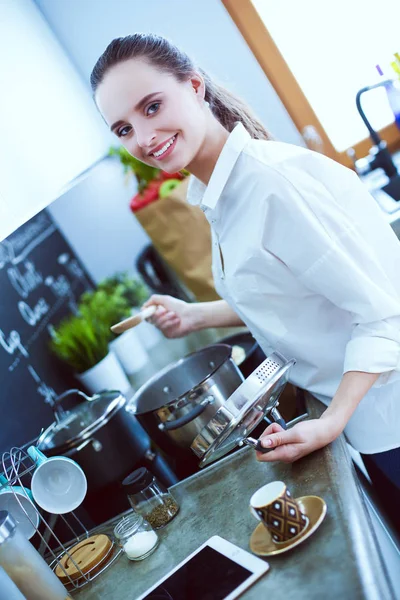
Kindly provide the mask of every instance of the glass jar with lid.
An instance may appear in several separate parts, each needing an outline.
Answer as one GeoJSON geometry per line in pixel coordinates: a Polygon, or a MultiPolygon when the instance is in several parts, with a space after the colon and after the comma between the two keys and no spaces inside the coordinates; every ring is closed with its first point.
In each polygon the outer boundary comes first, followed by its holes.
{"type": "Polygon", "coordinates": [[[15,521],[9,511],[0,511],[0,565],[27,600],[65,600],[69,597],[66,589],[45,561],[19,530],[15,521]]]}
{"type": "Polygon", "coordinates": [[[143,467],[136,470],[123,480],[122,485],[128,495],[128,499],[133,509],[147,520],[154,529],[158,529],[163,527],[175,517],[179,510],[179,506],[173,496],[162,483],[158,481],[154,475],[143,467]]]}
{"type": "Polygon", "coordinates": [[[157,534],[146,520],[139,514],[134,512],[129,515],[122,518],[117,524],[114,529],[114,534],[128,558],[136,561],[145,559],[157,548],[159,541],[157,534]]]}

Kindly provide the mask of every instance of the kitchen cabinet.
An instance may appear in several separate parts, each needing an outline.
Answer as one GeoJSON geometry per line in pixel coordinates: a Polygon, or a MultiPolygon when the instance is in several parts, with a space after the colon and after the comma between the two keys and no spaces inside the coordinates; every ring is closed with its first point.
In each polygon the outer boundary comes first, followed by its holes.
{"type": "Polygon", "coordinates": [[[0,241],[58,197],[67,184],[106,154],[110,140],[110,136],[92,100],[89,85],[80,75],[61,46],[33,0],[3,0],[1,4],[0,33],[0,85],[2,92],[0,96],[0,216],[0,241]]]}

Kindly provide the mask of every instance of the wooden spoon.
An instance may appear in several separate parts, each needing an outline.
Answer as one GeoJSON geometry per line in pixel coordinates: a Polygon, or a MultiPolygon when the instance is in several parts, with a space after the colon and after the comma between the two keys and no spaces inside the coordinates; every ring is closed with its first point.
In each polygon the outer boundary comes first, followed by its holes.
{"type": "Polygon", "coordinates": [[[111,331],[115,333],[122,333],[140,324],[144,320],[152,316],[156,311],[158,307],[154,305],[141,310],[138,314],[128,318],[112,326],[111,327],[111,331]]]}

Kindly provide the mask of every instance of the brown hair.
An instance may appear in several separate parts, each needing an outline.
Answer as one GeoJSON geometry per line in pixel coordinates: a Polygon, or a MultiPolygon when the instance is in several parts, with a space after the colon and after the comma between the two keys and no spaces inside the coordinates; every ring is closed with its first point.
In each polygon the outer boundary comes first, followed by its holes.
{"type": "Polygon", "coordinates": [[[181,82],[187,81],[193,72],[197,71],[202,75],[206,87],[205,99],[209,104],[211,111],[224,128],[231,132],[237,122],[241,122],[253,139],[272,139],[272,137],[243,101],[217,83],[206,73],[202,69],[197,68],[189,56],[163,37],[153,34],[136,33],[122,38],[115,39],[109,44],[104,52],[97,61],[90,76],[91,87],[94,95],[108,70],[115,65],[132,58],[142,58],[146,60],[160,71],[169,73],[181,82]]]}

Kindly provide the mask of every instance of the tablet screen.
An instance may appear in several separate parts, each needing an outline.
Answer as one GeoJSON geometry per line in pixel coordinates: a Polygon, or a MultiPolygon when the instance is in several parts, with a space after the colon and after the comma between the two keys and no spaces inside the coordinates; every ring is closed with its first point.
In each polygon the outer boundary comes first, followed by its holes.
{"type": "Polygon", "coordinates": [[[250,577],[253,573],[219,552],[210,547],[206,546],[196,554],[178,570],[156,588],[143,598],[145,600],[222,600],[250,577]]]}

